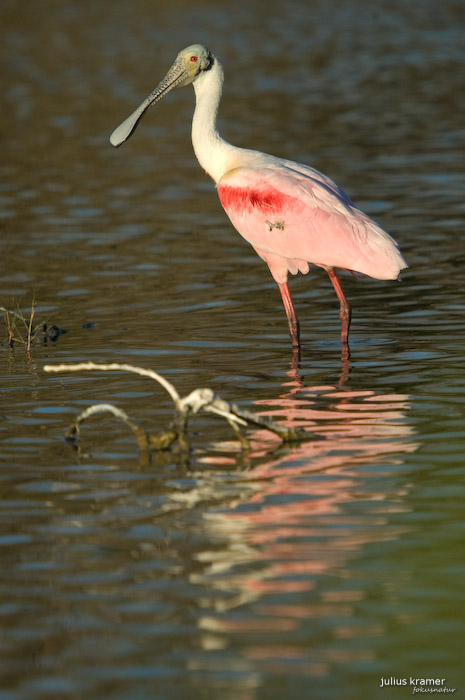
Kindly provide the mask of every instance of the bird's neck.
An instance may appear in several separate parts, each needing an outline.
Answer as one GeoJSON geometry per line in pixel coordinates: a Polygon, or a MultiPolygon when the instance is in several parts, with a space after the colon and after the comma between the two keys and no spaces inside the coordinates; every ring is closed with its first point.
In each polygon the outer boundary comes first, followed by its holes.
{"type": "Polygon", "coordinates": [[[200,75],[194,84],[194,88],[196,96],[196,105],[192,125],[192,140],[195,154],[200,164],[216,183],[224,174],[234,166],[241,149],[233,146],[220,137],[216,127],[217,115],[222,92],[223,80],[223,69],[216,57],[210,69],[200,75]]]}

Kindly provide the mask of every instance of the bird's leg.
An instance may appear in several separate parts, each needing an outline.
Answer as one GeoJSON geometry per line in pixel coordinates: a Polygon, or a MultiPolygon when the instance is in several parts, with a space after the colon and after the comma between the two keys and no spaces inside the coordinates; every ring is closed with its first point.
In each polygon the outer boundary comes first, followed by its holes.
{"type": "Polygon", "coordinates": [[[327,268],[328,274],[340,303],[340,312],[339,314],[341,322],[341,341],[343,348],[348,350],[348,343],[349,331],[351,320],[352,311],[350,305],[345,296],[340,284],[334,268],[327,268]]]}
{"type": "Polygon", "coordinates": [[[300,349],[300,337],[299,322],[294,307],[288,285],[287,281],[282,283],[278,283],[278,287],[281,294],[282,299],[288,322],[289,332],[291,339],[292,345],[294,349],[300,349]]]}

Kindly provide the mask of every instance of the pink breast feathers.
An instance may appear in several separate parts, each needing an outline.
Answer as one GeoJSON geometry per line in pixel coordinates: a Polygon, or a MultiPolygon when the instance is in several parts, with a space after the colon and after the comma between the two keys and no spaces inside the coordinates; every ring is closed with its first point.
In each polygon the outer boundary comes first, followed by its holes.
{"type": "Polygon", "coordinates": [[[224,208],[227,212],[245,212],[259,211],[267,216],[281,211],[287,198],[286,195],[273,188],[265,190],[261,190],[250,188],[232,187],[224,185],[219,185],[218,190],[218,194],[221,202],[224,208]]]}

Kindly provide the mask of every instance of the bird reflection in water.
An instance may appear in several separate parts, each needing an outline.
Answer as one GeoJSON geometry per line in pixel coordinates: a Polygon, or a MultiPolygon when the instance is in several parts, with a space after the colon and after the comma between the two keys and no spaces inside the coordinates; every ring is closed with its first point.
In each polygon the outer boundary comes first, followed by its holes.
{"type": "MultiPolygon", "coordinates": [[[[203,568],[192,576],[191,581],[211,590],[211,599],[199,624],[205,635],[206,645],[241,644],[241,659],[255,669],[278,672],[289,667],[306,675],[326,675],[335,660],[347,662],[372,658],[370,638],[384,633],[382,623],[359,619],[358,606],[366,595],[366,587],[353,563],[363,558],[369,545],[397,539],[406,529],[392,522],[392,514],[409,510],[405,497],[411,486],[409,478],[400,478],[396,468],[402,467],[404,455],[417,449],[408,417],[409,395],[350,389],[340,385],[303,387],[297,372],[291,370],[283,392],[278,398],[256,401],[260,414],[294,427],[299,426],[313,432],[317,440],[276,449],[276,442],[266,431],[257,430],[251,435],[250,468],[238,475],[244,485],[243,496],[221,508],[205,509],[204,525],[210,541],[218,545],[196,555],[203,568]],[[349,642],[336,652],[332,645],[334,640],[361,638],[353,647],[349,642]],[[317,629],[323,619],[327,628],[325,645],[318,636],[317,629]]],[[[204,463],[227,466],[231,460],[221,456],[225,446],[218,443],[216,456],[213,451],[203,457],[204,463]]]]}

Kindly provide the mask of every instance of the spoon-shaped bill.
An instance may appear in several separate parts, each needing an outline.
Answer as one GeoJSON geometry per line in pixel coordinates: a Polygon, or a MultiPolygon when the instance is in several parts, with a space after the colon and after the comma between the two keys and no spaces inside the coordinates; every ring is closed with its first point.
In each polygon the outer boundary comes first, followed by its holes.
{"type": "Polygon", "coordinates": [[[151,103],[148,97],[125,121],[124,121],[113,131],[110,137],[110,143],[115,147],[119,147],[122,143],[128,139],[136,128],[145,111],[147,110],[151,103]]]}
{"type": "Polygon", "coordinates": [[[159,100],[172,89],[185,81],[188,76],[187,72],[182,64],[177,60],[167,73],[165,77],[155,89],[132,114],[115,129],[110,137],[110,142],[114,147],[118,147],[131,136],[145,112],[151,105],[159,100]]]}

